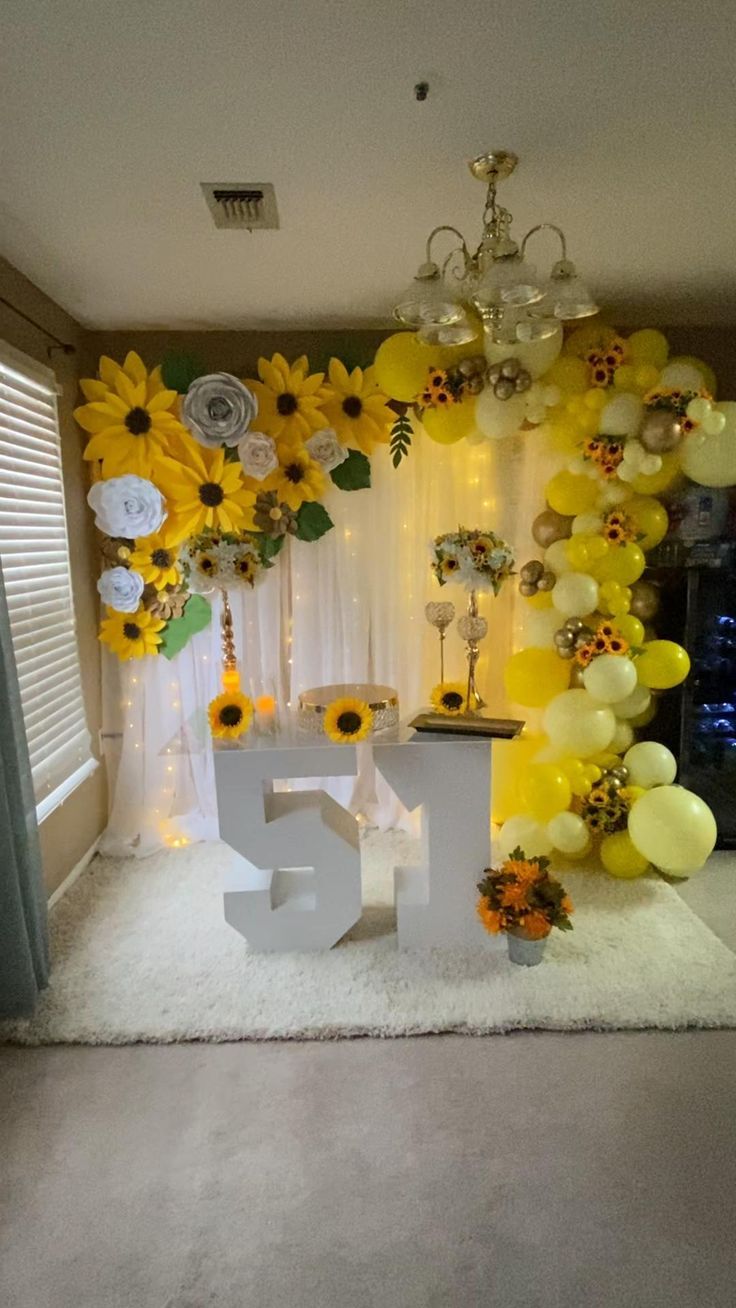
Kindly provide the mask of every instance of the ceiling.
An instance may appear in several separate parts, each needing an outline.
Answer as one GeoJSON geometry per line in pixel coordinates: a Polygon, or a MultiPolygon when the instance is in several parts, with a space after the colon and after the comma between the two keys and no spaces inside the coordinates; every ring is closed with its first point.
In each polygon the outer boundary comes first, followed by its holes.
{"type": "MultiPolygon", "coordinates": [[[[621,0],[606,7],[573,0],[269,0],[4,0],[0,84],[1,140],[0,251],[84,325],[92,327],[254,328],[382,325],[394,297],[419,263],[426,231],[439,222],[454,222],[477,240],[484,194],[464,161],[493,146],[515,150],[522,162],[502,194],[521,231],[543,219],[564,226],[572,255],[601,298],[629,323],[656,314],[660,322],[736,322],[736,113],[733,54],[736,37],[734,0],[621,0]],[[199,188],[200,181],[274,182],[282,222],[279,232],[217,232],[199,188]],[[428,99],[417,103],[412,88],[422,78],[429,82],[428,99]]],[[[537,250],[543,262],[554,253],[544,236],[537,250]]]]}

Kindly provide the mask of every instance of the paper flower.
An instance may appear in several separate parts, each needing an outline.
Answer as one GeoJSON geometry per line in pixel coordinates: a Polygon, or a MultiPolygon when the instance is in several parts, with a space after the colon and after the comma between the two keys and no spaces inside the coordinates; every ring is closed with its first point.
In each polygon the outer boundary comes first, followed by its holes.
{"type": "Polygon", "coordinates": [[[303,447],[282,444],[279,448],[279,466],[263,483],[263,491],[275,491],[280,503],[285,503],[293,512],[297,512],[302,503],[320,500],[325,489],[324,476],[322,470],[303,447]]]}
{"type": "Polygon", "coordinates": [[[83,456],[86,461],[102,460],[105,477],[129,471],[148,478],[162,453],[168,450],[170,438],[175,437],[183,430],[176,415],[177,393],[164,387],[159,367],[149,374],[139,356],[132,350],[127,356],[122,368],[105,355],[99,361],[99,379],[82,379],[80,386],[88,402],[74,410],[74,416],[81,427],[91,435],[83,456]]]}
{"type": "Polygon", "coordinates": [[[249,384],[257,397],[259,406],[259,425],[270,435],[279,441],[303,441],[325,425],[321,410],[322,402],[330,392],[323,386],[324,373],[308,374],[308,361],[306,356],[301,356],[291,366],[280,353],[275,353],[270,361],[264,358],[258,360],[259,379],[249,379],[249,384]]]}
{"type": "Polygon", "coordinates": [[[180,541],[207,528],[226,532],[239,531],[252,525],[251,507],[255,501],[255,494],[244,485],[240,464],[225,461],[224,450],[205,448],[184,434],[180,442],[183,456],[180,462],[162,458],[158,472],[159,481],[170,503],[172,512],[170,525],[172,541],[180,541]]]}
{"type": "Polygon", "coordinates": [[[349,452],[347,448],[341,444],[335,430],[331,428],[325,428],[316,432],[305,442],[305,446],[311,458],[321,467],[324,472],[328,473],[341,464],[348,458],[349,452]]]}
{"type": "Polygon", "coordinates": [[[157,654],[162,638],[159,633],[166,626],[165,622],[144,609],[140,608],[129,616],[108,609],[108,616],[102,621],[99,635],[99,639],[109,647],[122,661],[157,654]]]}
{"type": "Polygon", "coordinates": [[[241,465],[245,474],[260,482],[278,467],[278,459],[275,442],[271,436],[260,432],[253,431],[248,433],[238,444],[238,453],[241,465]]]}
{"type": "Polygon", "coordinates": [[[252,391],[237,378],[225,371],[200,377],[194,380],[189,387],[183,402],[182,420],[197,441],[208,448],[216,448],[222,445],[236,446],[245,434],[258,411],[258,402],[252,391]]]}
{"type": "Polygon", "coordinates": [[[117,566],[103,571],[97,583],[98,592],[106,605],[118,612],[125,613],[133,613],[137,610],[144,587],[144,582],[141,575],[122,566],[117,566]]]}
{"type": "Polygon", "coordinates": [[[95,525],[105,534],[129,539],[151,535],[159,529],[166,517],[166,505],[163,495],[151,481],[133,474],[128,474],[95,483],[88,492],[87,499],[95,514],[95,525]]]}
{"type": "Polygon", "coordinates": [[[160,589],[166,586],[177,586],[180,580],[177,564],[177,548],[170,544],[166,531],[136,541],[134,551],[129,554],[130,566],[141,575],[144,581],[160,589]]]}
{"type": "Polygon", "coordinates": [[[350,374],[340,361],[332,358],[329,367],[329,381],[333,392],[322,407],[329,424],[343,441],[369,455],[375,443],[387,443],[390,438],[390,431],[396,415],[388,406],[388,397],[377,389],[373,367],[364,371],[356,367],[350,374]]]}

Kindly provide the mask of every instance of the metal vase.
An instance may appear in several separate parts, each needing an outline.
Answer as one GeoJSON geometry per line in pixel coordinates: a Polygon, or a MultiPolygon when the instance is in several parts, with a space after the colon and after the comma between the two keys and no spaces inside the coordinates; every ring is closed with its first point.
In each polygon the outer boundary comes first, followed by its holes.
{"type": "Polygon", "coordinates": [[[530,939],[524,935],[507,932],[506,936],[509,960],[518,965],[530,967],[538,965],[542,960],[547,940],[547,936],[540,939],[530,939]]]}

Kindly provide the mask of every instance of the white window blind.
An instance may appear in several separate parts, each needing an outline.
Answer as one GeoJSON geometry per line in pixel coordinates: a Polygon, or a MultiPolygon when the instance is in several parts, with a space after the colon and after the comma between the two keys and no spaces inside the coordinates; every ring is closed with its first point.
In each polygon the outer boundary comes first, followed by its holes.
{"type": "Polygon", "coordinates": [[[0,553],[39,819],[43,818],[96,764],[92,758],[83,702],[70,573],[54,374],[0,341],[0,553]]]}

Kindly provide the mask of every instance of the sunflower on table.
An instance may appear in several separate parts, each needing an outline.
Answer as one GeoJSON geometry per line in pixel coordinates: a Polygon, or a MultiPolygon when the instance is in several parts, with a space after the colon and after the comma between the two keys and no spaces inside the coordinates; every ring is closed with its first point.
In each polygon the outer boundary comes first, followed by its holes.
{"type": "Polygon", "coordinates": [[[368,704],[356,698],[345,697],[331,702],[324,715],[323,726],[325,734],[335,743],[346,744],[359,742],[367,738],[372,729],[374,717],[373,712],[368,704]]]}

